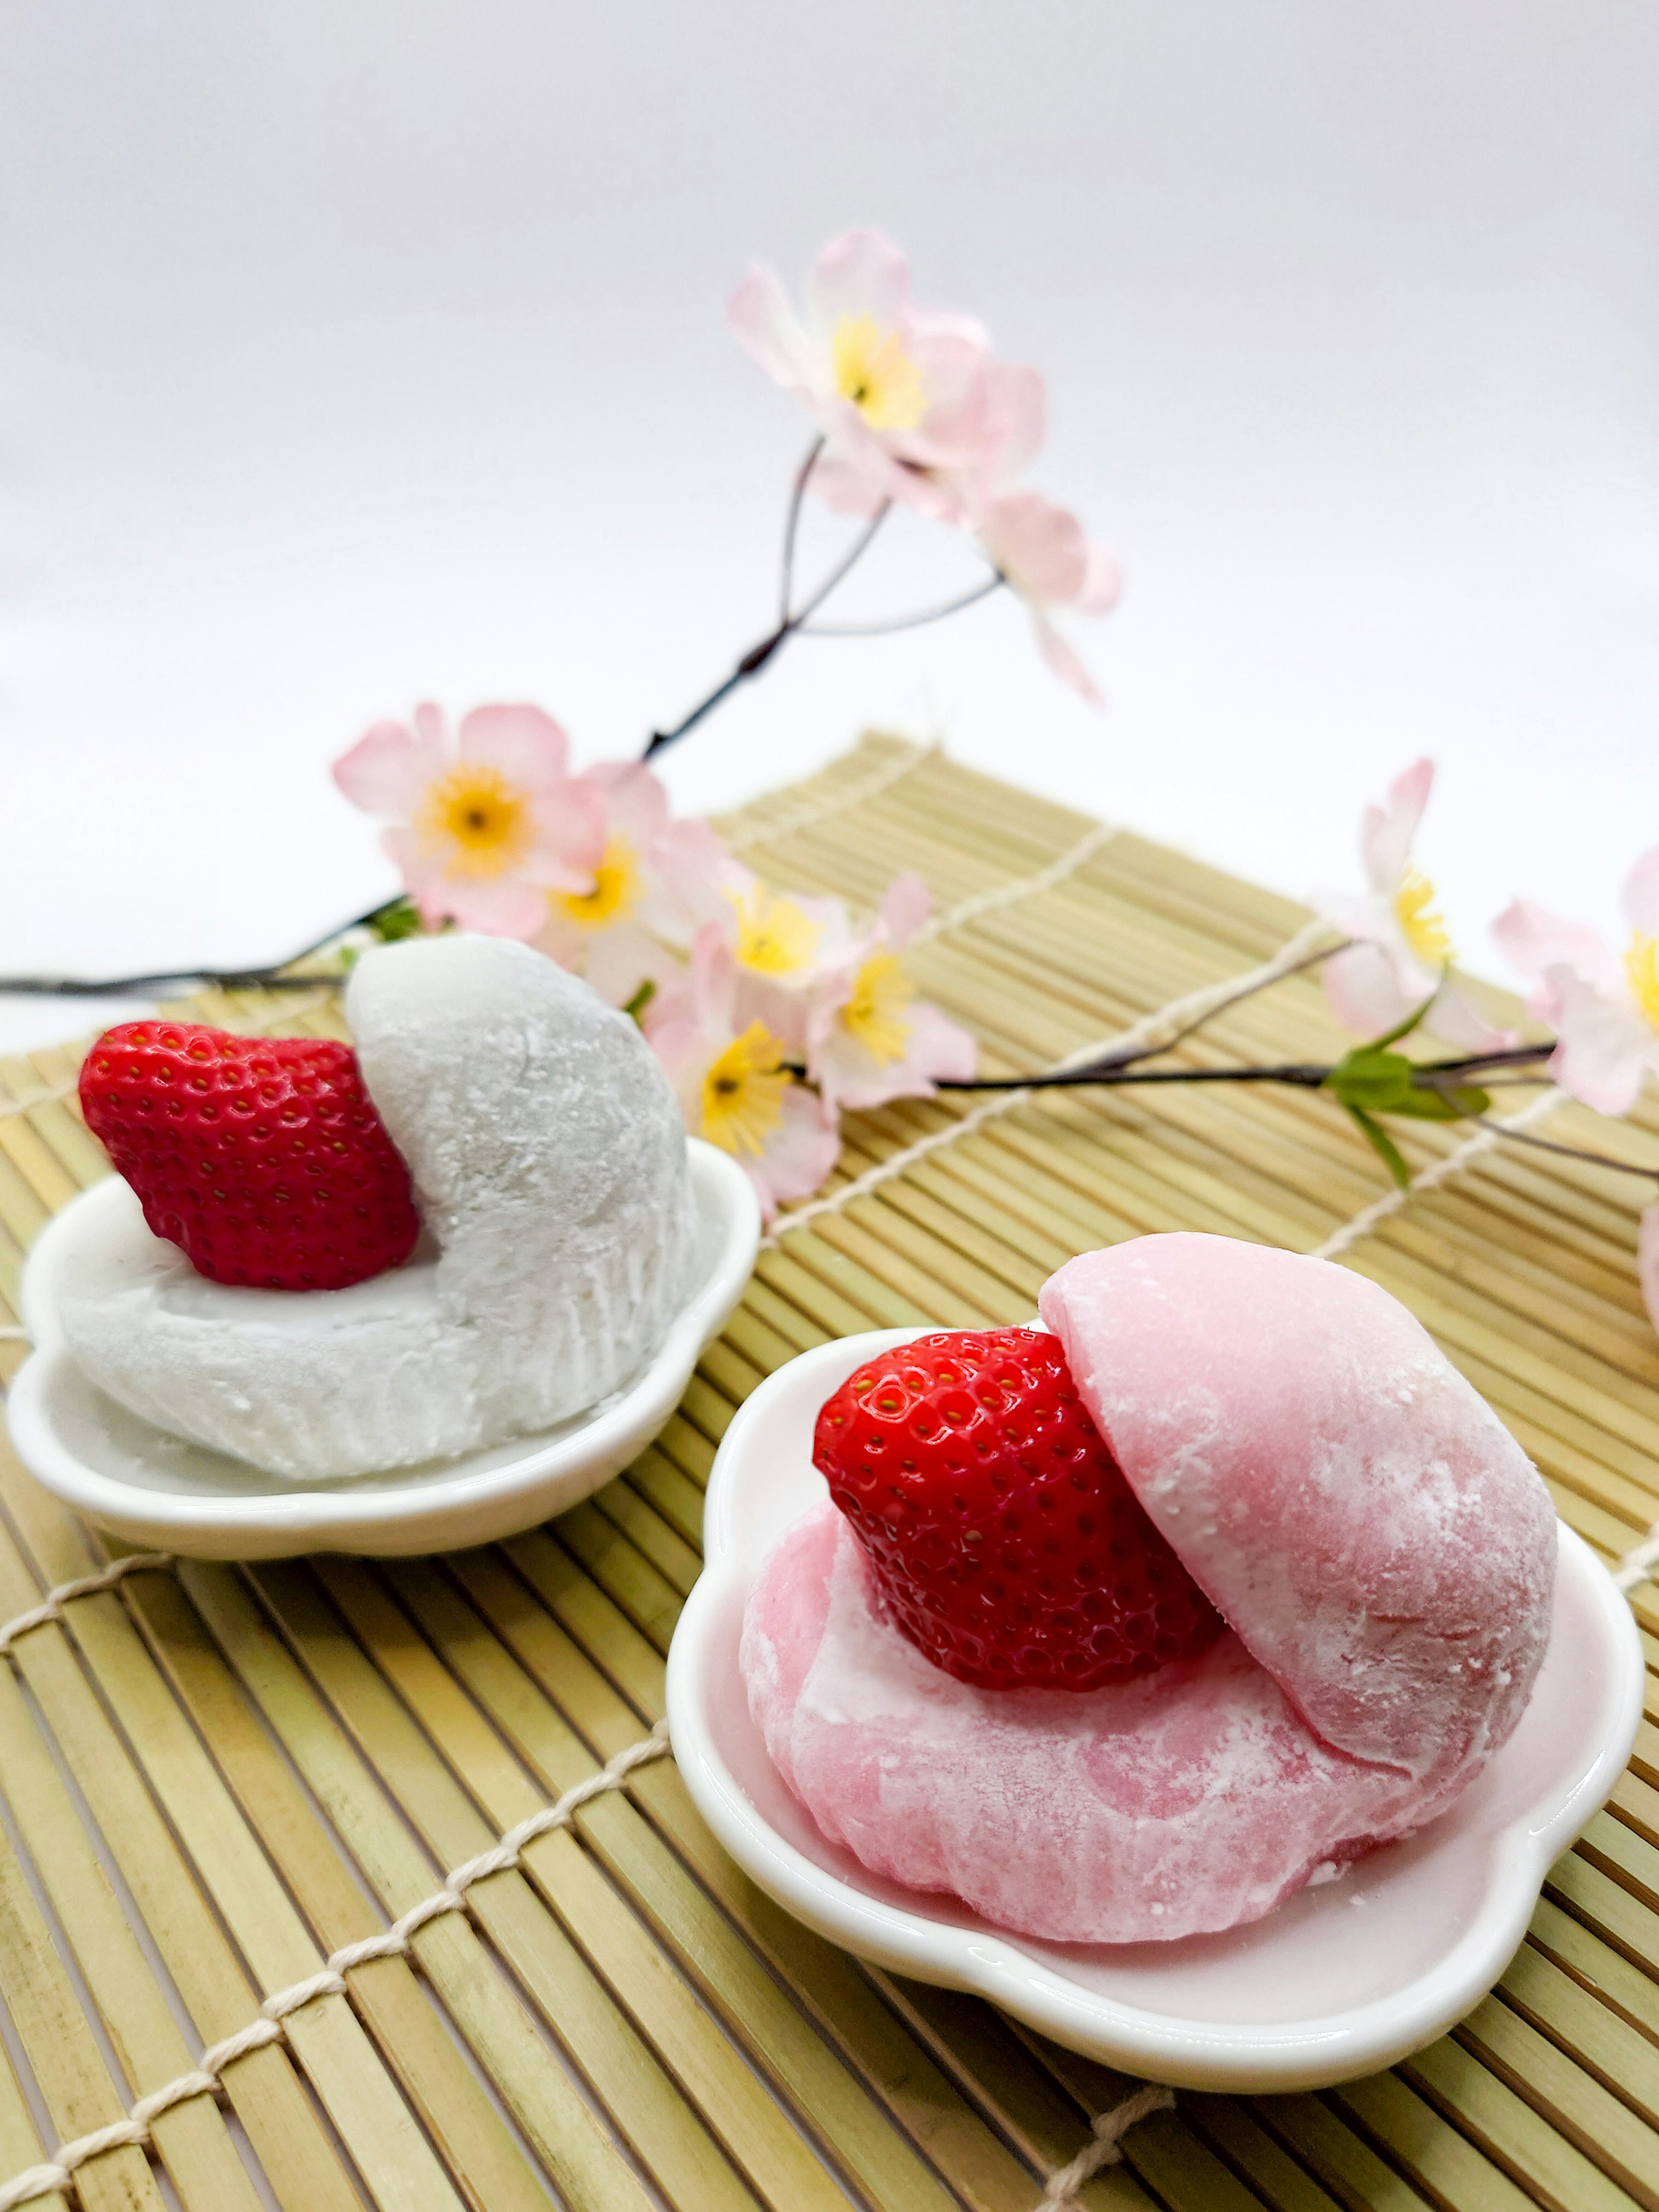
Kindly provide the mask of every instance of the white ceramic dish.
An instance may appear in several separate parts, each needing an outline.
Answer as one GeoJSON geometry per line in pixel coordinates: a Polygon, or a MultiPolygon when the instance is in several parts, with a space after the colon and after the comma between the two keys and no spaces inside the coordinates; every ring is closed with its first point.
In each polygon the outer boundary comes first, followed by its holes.
{"type": "Polygon", "coordinates": [[[41,1233],[24,1271],[23,1311],[36,1347],[11,1386],[6,1411],[16,1452],[37,1479],[89,1519],[135,1543],[202,1558],[267,1559],[319,1550],[402,1556],[483,1543],[532,1526],[583,1498],[636,1456],[674,1411],[703,1346],[717,1334],[745,1287],[757,1249],[761,1217],[752,1184],[733,1160],[713,1146],[690,1139],[690,1169],[699,1219],[696,1285],[652,1360],[623,1388],[590,1412],[544,1433],[427,1465],[310,1486],[296,1485],[167,1435],[113,1403],[89,1382],[62,1346],[55,1314],[56,1255],[124,1190],[114,1178],[82,1194],[41,1233]]]}
{"type": "Polygon", "coordinates": [[[1112,2065],[1178,2087],[1275,2093],[1323,2086],[1370,2073],[1431,2042],[1465,2014],[1496,1981],[1522,1937],[1548,1867],[1605,1801],[1629,1757],[1642,1705],[1643,1653],[1629,1607],[1588,1547],[1563,1527],[1553,1636],[1534,1698],[1513,1737],[1452,1809],[1416,1838],[1373,1851],[1333,1883],[1305,1891],[1259,1923],[1221,1936],[1118,1948],[1050,1945],[998,1929],[948,1896],[916,1893],[871,1875],[851,1855],[826,1841],[775,1772],[750,1716],[737,1662],[742,1610],[759,1566],[780,1534],[826,1491],[810,1459],[813,1422],[823,1400],[873,1352],[924,1332],[860,1334],[802,1355],[769,1377],[739,1411],[720,1448],[707,1497],[704,1573],[686,1605],[669,1656],[667,1699],[678,1762],[699,1808],[732,1856],[782,1906],[832,1941],[884,1967],[984,1996],[1050,2037],[1112,2065]]]}

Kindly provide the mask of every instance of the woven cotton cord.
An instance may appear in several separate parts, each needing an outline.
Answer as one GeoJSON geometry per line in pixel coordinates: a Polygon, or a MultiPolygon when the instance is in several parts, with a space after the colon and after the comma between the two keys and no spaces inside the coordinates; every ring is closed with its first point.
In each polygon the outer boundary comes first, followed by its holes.
{"type": "MultiPolygon", "coordinates": [[[[319,1972],[264,1999],[258,2016],[241,2029],[204,2050],[196,2068],[135,2101],[125,2118],[57,2147],[48,2160],[19,2173],[0,2187],[0,2212],[55,2191],[76,2188],[76,2171],[88,2160],[117,2148],[149,2146],[153,2123],[173,2106],[199,2095],[217,2094],[224,2069],[249,2053],[286,2037],[286,2018],[325,1995],[351,1996],[344,1975],[352,1968],[378,1959],[407,1955],[415,1934],[430,1921],[451,1912],[468,1911],[468,1893],[476,1882],[518,1866],[523,1850],[537,1838],[565,1826],[581,1805],[623,1784],[635,1770],[672,1749],[666,1719],[561,1797],[507,1830],[492,1848],[449,1871],[442,1887],[404,1913],[382,1933],[340,1948],[331,1954],[319,1972]]],[[[33,1629],[64,1619],[66,1604],[76,1598],[112,1589],[129,1575],[142,1571],[172,1571],[179,1563],[170,1553],[127,1554],[100,1571],[58,1585],[36,1606],[0,1627],[0,1652],[9,1656],[16,1640],[33,1629]]]]}
{"type": "Polygon", "coordinates": [[[1121,2160],[1121,2138],[1132,2127],[1155,2112],[1174,2108],[1175,2093],[1164,2087],[1147,2083],[1109,2112],[1096,2118],[1091,2123],[1091,2139],[1073,2160],[1050,2176],[1035,2212],[1072,2212],[1077,2203],[1077,2193],[1097,2172],[1121,2160]]]}
{"type": "Polygon", "coordinates": [[[890,761],[868,777],[834,795],[806,803],[769,823],[754,828],[724,840],[729,850],[738,851],[791,835],[847,811],[888,790],[943,751],[939,741],[910,744],[896,760],[890,761]]]}
{"type": "Polygon", "coordinates": [[[1462,1172],[1498,1146],[1507,1133],[1526,1130],[1567,1102],[1567,1093],[1553,1086],[1513,1115],[1482,1127],[1439,1161],[1426,1168],[1403,1188],[1394,1188],[1357,1213],[1307,1256],[1334,1260],[1403,1207],[1411,1199],[1439,1185],[1462,1172]]]}
{"type": "MultiPolygon", "coordinates": [[[[1232,998],[1276,980],[1306,957],[1330,932],[1329,925],[1316,917],[1267,962],[1243,975],[1194,990],[1144,1016],[1127,1029],[1085,1046],[1055,1065],[1048,1073],[1065,1073],[1085,1066],[1109,1052],[1136,1049],[1154,1043],[1160,1036],[1218,1009],[1232,998]]],[[[775,1249],[784,1234],[823,1215],[836,1212],[926,1158],[1030,1101],[1037,1093],[1025,1086],[991,1096],[960,1118],[921,1139],[825,1196],[779,1215],[762,1249],[775,1249]]],[[[1097,851],[1112,832],[1106,824],[1080,842],[1097,851]]],[[[1008,886],[1009,894],[1030,896],[1035,878],[1020,890],[1008,886]]]]}

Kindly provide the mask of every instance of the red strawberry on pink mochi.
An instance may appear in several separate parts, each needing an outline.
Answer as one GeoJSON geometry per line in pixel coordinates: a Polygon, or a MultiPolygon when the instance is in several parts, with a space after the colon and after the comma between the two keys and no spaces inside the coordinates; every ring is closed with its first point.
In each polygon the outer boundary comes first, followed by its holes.
{"type": "Polygon", "coordinates": [[[775,1764],[824,1833],[886,1879],[959,1898],[995,1923],[1049,1940],[1098,1944],[1170,1940],[1246,1923],[1378,1844],[1410,1834],[1446,1809],[1515,1729],[1541,1663],[1551,1619],[1557,1530],[1547,1491],[1519,1446],[1405,1309],[1375,1285],[1334,1265],[1216,1237],[1151,1236],[1070,1261],[1041,1294],[1048,1330],[940,1334],[878,1357],[826,1403],[816,1452],[832,1497],[786,1532],[749,1598],[740,1657],[750,1705],[775,1764]],[[930,1379],[948,1364],[957,1384],[954,1420],[930,1379]]]}

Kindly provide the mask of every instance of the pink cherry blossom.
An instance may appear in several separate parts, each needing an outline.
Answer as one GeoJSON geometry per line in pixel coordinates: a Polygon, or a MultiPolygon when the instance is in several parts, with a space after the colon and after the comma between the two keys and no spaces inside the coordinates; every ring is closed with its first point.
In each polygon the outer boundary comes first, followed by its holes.
{"type": "Polygon", "coordinates": [[[717,836],[703,822],[672,820],[668,799],[658,778],[641,762],[599,763],[577,781],[598,791],[603,811],[602,848],[590,890],[550,893],[536,945],[561,964],[581,975],[612,1005],[627,1006],[647,983],[656,992],[670,988],[679,975],[702,915],[700,890],[714,884],[727,857],[717,836]]]}
{"type": "Polygon", "coordinates": [[[738,971],[718,925],[710,924],[698,933],[684,982],[647,1011],[644,1026],[649,1042],[675,1088],[689,1131],[730,1153],[750,1176],[769,1222],[781,1202],[807,1197],[824,1182],[839,1156],[839,1138],[835,1111],[785,1068],[789,1048],[760,1018],[747,1016],[739,1005],[738,971]]]}
{"type": "Polygon", "coordinates": [[[732,855],[721,850],[713,859],[706,848],[680,848],[666,863],[669,884],[696,927],[713,927],[729,952],[734,971],[738,1012],[742,1020],[760,1019],[796,1057],[804,1055],[812,999],[823,979],[838,969],[854,940],[843,901],[780,893],[732,855]]]}
{"type": "Polygon", "coordinates": [[[813,489],[842,511],[869,514],[888,499],[959,520],[959,505],[940,473],[969,469],[983,459],[989,428],[985,374],[990,343],[984,328],[971,318],[914,306],[907,261],[898,248],[877,230],[854,230],[838,236],[824,248],[806,283],[804,311],[797,313],[775,270],[756,264],[732,299],[727,322],[741,344],[767,373],[800,399],[823,434],[825,447],[811,477],[813,489]]]}
{"type": "Polygon", "coordinates": [[[1514,1041],[1511,1033],[1495,1030],[1443,969],[1452,955],[1451,942],[1434,903],[1433,885],[1412,862],[1412,846],[1432,787],[1435,766],[1427,757],[1419,759],[1390,785],[1383,804],[1368,804],[1362,817],[1360,848],[1368,887],[1363,894],[1320,893],[1311,901],[1316,911],[1356,941],[1323,963],[1326,993],[1339,1019],[1351,1030],[1367,1037],[1387,1034],[1427,1000],[1431,1001],[1423,1025],[1434,1036],[1470,1052],[1501,1049],[1514,1041]]]}
{"type": "Polygon", "coordinates": [[[415,710],[412,727],[390,721],[376,725],[333,765],[334,779],[348,799],[387,824],[381,841],[429,927],[447,920],[482,933],[529,939],[543,926],[549,891],[589,894],[604,848],[605,805],[598,787],[568,775],[568,740],[562,729],[539,708],[527,705],[486,705],[472,710],[453,733],[440,708],[425,702],[415,710]]]}
{"type": "Polygon", "coordinates": [[[1603,1114],[1623,1115],[1634,1104],[1645,1073],[1659,1073],[1659,846],[1638,858],[1622,886],[1621,904],[1631,936],[1622,957],[1589,926],[1561,919],[1531,900],[1516,899],[1493,926],[1493,936],[1512,966],[1535,983],[1528,1011],[1555,1029],[1559,1041],[1548,1070],[1560,1087],[1603,1114]]]}
{"type": "Polygon", "coordinates": [[[1088,540],[1077,517],[1033,491],[1011,491],[991,497],[977,511],[976,527],[986,552],[1002,577],[1028,606],[1042,656],[1054,672],[1096,707],[1103,703],[1088,669],[1049,618],[1051,611],[1063,609],[1090,616],[1109,612],[1121,592],[1122,573],[1117,556],[1105,546],[1088,540]]]}
{"type": "Polygon", "coordinates": [[[896,1097],[933,1095],[937,1079],[971,1079],[978,1060],[975,1039],[932,1005],[915,1000],[898,957],[928,915],[932,897],[920,876],[906,871],[890,886],[869,933],[849,948],[813,997],[807,1028],[807,1071],[828,1103],[837,1108],[867,1109],[896,1097]]]}

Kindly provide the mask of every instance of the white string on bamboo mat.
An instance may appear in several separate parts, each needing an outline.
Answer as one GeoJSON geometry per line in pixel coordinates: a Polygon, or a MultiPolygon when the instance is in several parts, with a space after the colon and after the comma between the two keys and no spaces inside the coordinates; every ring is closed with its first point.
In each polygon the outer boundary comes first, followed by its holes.
{"type": "Polygon", "coordinates": [[[1507,1133],[1527,1129],[1565,1103],[1568,1094],[1553,1086],[1511,1115],[1482,1127],[1443,1158],[1425,1170],[1403,1188],[1395,1187],[1358,1212],[1307,1256],[1334,1261],[1418,1195],[1437,1187],[1462,1172],[1498,1146],[1507,1133]]]}
{"type": "Polygon", "coordinates": [[[1113,2109],[1091,2121],[1091,2138],[1074,2159],[1050,2176],[1035,2212],[1074,2212],[1079,2190],[1097,2172],[1121,2161],[1121,2136],[1132,2127],[1155,2112],[1174,2108],[1175,2093],[1164,2087],[1147,2083],[1113,2109]]]}
{"type": "Polygon", "coordinates": [[[769,823],[724,840],[729,850],[740,850],[790,835],[843,812],[888,790],[943,751],[939,740],[908,744],[905,751],[868,777],[834,795],[807,802],[769,823]]]}
{"type": "Polygon", "coordinates": [[[975,894],[937,916],[930,917],[917,931],[911,943],[925,943],[998,908],[1023,901],[1060,884],[1121,833],[1119,824],[1098,823],[1045,868],[1027,878],[975,894]]]}
{"type": "Polygon", "coordinates": [[[1646,1581],[1658,1578],[1655,1571],[1659,1568],[1659,1521],[1656,1521],[1650,1528],[1644,1540],[1625,1554],[1619,1562],[1613,1574],[1615,1583],[1627,1595],[1646,1581]]]}
{"type": "MultiPolygon", "coordinates": [[[[407,1955],[414,1936],[428,1923],[448,1913],[470,1910],[468,1893],[476,1883],[517,1866],[529,1843],[567,1824],[580,1806],[623,1784],[636,1768],[671,1751],[666,1719],[555,1802],[509,1828],[492,1848],[449,1871],[441,1888],[404,1913],[380,1934],[342,1947],[331,1954],[319,1972],[264,1999],[258,2015],[243,2028],[205,2050],[195,2068],[135,2101],[125,2118],[58,2146],[48,2159],[0,2185],[0,2212],[55,2191],[75,2188],[78,2167],[106,2152],[130,2146],[148,2148],[154,2122],[176,2105],[222,2089],[223,2069],[255,2050],[286,2039],[285,2020],[322,1996],[352,1995],[345,1977],[349,1969],[379,1959],[407,1955]]],[[[99,1572],[68,1582],[50,1591],[39,1605],[0,1628],[0,1651],[9,1655],[15,1640],[29,1631],[63,1618],[63,1607],[73,1599],[110,1589],[133,1571],[171,1571],[178,1564],[171,1554],[128,1554],[99,1572]]]]}
{"type": "MultiPolygon", "coordinates": [[[[237,1034],[262,1035],[283,1024],[302,1017],[336,1000],[337,994],[331,989],[319,989],[316,993],[292,997],[288,1002],[249,1025],[237,1034]]],[[[26,1099],[0,1101],[0,1119],[28,1114],[46,1104],[58,1103],[76,1094],[78,1088],[78,1076],[61,1085],[47,1086],[26,1099]]]]}
{"type": "MultiPolygon", "coordinates": [[[[1127,1029],[1085,1046],[1059,1062],[1048,1073],[1064,1073],[1085,1066],[1111,1051],[1136,1049],[1154,1043],[1160,1035],[1217,1010],[1231,998],[1273,981],[1307,957],[1330,932],[1328,924],[1316,917],[1267,962],[1243,975],[1200,988],[1148,1013],[1127,1029]]],[[[1015,1090],[992,1095],[960,1118],[921,1139],[825,1196],[779,1215],[762,1249],[776,1249],[783,1235],[826,1214],[838,1212],[926,1158],[1030,1101],[1038,1093],[1024,1085],[1015,1090]]]]}
{"type": "MultiPolygon", "coordinates": [[[[475,1883],[516,1866],[530,1842],[566,1824],[580,1806],[623,1784],[635,1769],[672,1750],[666,1720],[592,1776],[505,1832],[495,1846],[448,1872],[442,1887],[401,1915],[383,1933],[336,1949],[319,1972],[265,1998],[258,2016],[242,2029],[204,2050],[196,2068],[135,2101],[125,2118],[58,2146],[49,2159],[13,2177],[0,2190],[0,2212],[59,2190],[76,2189],[76,2173],[88,2160],[118,2148],[149,2148],[154,2122],[178,2104],[221,2090],[224,2069],[254,2051],[286,2038],[285,2020],[324,1995],[351,1996],[344,1976],[351,1968],[381,1958],[407,1955],[415,1933],[434,1918],[469,1908],[467,1893],[475,1883]]],[[[1175,2102],[1170,2090],[1148,2084],[1091,2124],[1092,2139],[1066,2166],[1050,2176],[1036,2212],[1071,2212],[1079,2190],[1095,2172],[1121,2159],[1121,2137],[1138,2120],[1175,2102]]],[[[135,1571],[173,1571],[178,1562],[171,1553],[125,1554],[103,1569],[58,1585],[34,1607],[0,1627],[0,1653],[9,1654],[17,1638],[64,1617],[64,1607],[75,1599],[111,1589],[135,1571]]]]}
{"type": "MultiPolygon", "coordinates": [[[[324,1995],[351,1996],[343,1975],[352,1967],[381,1957],[405,1955],[418,1929],[447,1912],[469,1910],[467,1893],[480,1880],[516,1866],[527,1843],[566,1824],[580,1806],[624,1783],[635,1769],[672,1751],[666,1719],[558,1800],[507,1830],[491,1849],[450,1871],[441,1888],[398,1917],[384,1933],[342,1948],[331,1954],[319,1972],[264,1999],[258,2016],[240,2031],[204,2050],[196,2069],[136,2100],[125,2119],[58,2146],[50,2160],[20,2172],[0,2187],[0,2212],[57,2191],[76,2190],[76,2172],[88,2160],[120,2147],[149,2147],[154,2121],[177,2104],[221,2090],[223,2069],[237,2059],[286,2036],[285,2019],[324,1995]]],[[[1084,2183],[1103,2166],[1118,2162],[1121,2136],[1140,2119],[1176,2102],[1169,2089],[1149,2084],[1092,2123],[1092,2139],[1067,2166],[1051,2175],[1035,2212],[1068,2212],[1084,2183]]],[[[77,1598],[111,1589],[135,1571],[173,1571],[179,1563],[172,1554],[152,1553],[125,1555],[96,1571],[49,1589],[39,1603],[0,1627],[0,1655],[11,1656],[16,1640],[36,1628],[64,1620],[64,1607],[77,1598]]],[[[1659,1522],[1644,1540],[1624,1556],[1614,1572],[1615,1583],[1627,1594],[1659,1567],[1659,1522]]]]}

